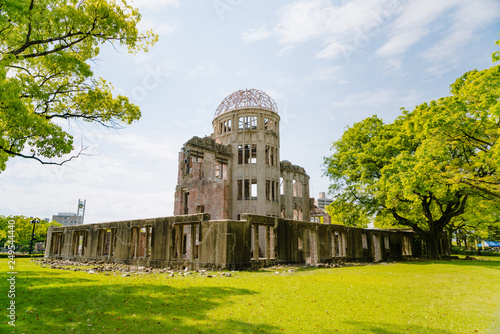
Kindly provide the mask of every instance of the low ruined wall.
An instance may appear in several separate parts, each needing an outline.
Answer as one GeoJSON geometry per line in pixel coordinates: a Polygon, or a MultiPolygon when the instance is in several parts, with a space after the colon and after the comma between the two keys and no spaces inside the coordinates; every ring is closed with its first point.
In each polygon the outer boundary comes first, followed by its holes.
{"type": "Polygon", "coordinates": [[[210,220],[209,214],[195,214],[178,216],[61,227],[51,226],[48,231],[45,257],[65,259],[84,262],[97,261],[147,266],[197,269],[202,268],[225,269],[235,269],[254,268],[278,264],[310,264],[348,262],[373,262],[395,260],[423,256],[422,242],[414,232],[406,230],[363,229],[338,225],[311,223],[257,215],[243,214],[240,220],[210,220]]]}

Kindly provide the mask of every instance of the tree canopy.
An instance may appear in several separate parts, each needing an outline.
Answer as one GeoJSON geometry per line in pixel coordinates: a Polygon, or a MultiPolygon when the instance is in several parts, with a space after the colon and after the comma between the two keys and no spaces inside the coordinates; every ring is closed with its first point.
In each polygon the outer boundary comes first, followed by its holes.
{"type": "Polygon", "coordinates": [[[111,85],[102,78],[95,78],[89,63],[99,55],[100,47],[106,43],[128,47],[128,52],[145,51],[158,40],[152,30],[142,34],[136,29],[142,15],[124,1],[104,0],[22,0],[10,1],[0,0],[0,171],[5,170],[7,159],[15,156],[32,159],[49,164],[60,164],[66,161],[51,161],[56,157],[71,153],[73,149],[73,136],[62,128],[65,121],[80,121],[96,122],[108,127],[114,127],[120,123],[129,124],[141,118],[140,109],[124,96],[113,96],[111,85]]]}
{"type": "Polygon", "coordinates": [[[474,200],[484,204],[490,201],[496,203],[500,197],[499,152],[500,118],[500,65],[481,71],[474,70],[466,73],[451,85],[451,95],[429,103],[423,103],[410,112],[403,109],[401,116],[388,125],[375,116],[362,120],[346,130],[341,139],[332,144],[333,155],[325,158],[326,174],[334,182],[330,189],[335,196],[331,209],[349,206],[350,211],[339,209],[334,212],[348,220],[361,214],[373,218],[377,226],[403,226],[410,227],[426,240],[429,255],[435,258],[439,255],[438,242],[443,229],[448,228],[454,218],[463,215],[466,211],[468,201],[474,200]]]}
{"type": "MultiPolygon", "coordinates": [[[[8,221],[15,221],[15,229],[14,227],[15,235],[14,236],[16,251],[28,251],[33,230],[33,224],[30,222],[35,219],[26,216],[0,216],[0,247],[4,246],[8,239],[8,221]]],[[[48,222],[42,219],[38,219],[39,222],[35,224],[34,238],[34,242],[45,242],[48,228],[52,225],[58,226],[62,226],[59,222],[53,221],[48,222]]]]}

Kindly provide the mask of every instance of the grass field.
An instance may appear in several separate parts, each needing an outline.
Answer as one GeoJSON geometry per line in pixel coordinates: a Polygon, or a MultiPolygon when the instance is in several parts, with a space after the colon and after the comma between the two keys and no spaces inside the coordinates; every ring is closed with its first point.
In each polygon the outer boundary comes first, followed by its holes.
{"type": "Polygon", "coordinates": [[[0,333],[261,333],[498,333],[500,313],[500,258],[489,258],[484,261],[464,261],[410,262],[323,269],[300,269],[291,273],[284,268],[255,272],[233,272],[230,278],[217,273],[211,278],[201,276],[197,273],[187,277],[176,276],[170,277],[166,274],[132,275],[128,277],[80,272],[43,268],[27,259],[16,259],[16,327],[8,326],[7,308],[9,304],[7,274],[7,259],[0,259],[2,287],[0,298],[2,320],[0,333]]]}

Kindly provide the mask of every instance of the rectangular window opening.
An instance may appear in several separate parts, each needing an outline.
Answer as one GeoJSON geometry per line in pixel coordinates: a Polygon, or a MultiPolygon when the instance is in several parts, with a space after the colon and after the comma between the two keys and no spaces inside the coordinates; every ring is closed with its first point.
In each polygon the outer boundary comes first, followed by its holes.
{"type": "Polygon", "coordinates": [[[256,116],[252,116],[251,118],[250,116],[251,129],[257,129],[257,118],[256,116]]]}
{"type": "Polygon", "coordinates": [[[242,200],[243,198],[243,180],[237,180],[238,188],[238,200],[242,200]]]}
{"type": "Polygon", "coordinates": [[[238,145],[238,164],[243,164],[243,145],[238,145]]]}
{"type": "Polygon", "coordinates": [[[256,199],[257,197],[257,181],[256,179],[252,179],[251,182],[251,197],[252,199],[256,199]]]}
{"type": "Polygon", "coordinates": [[[257,146],[256,144],[252,144],[251,147],[251,153],[250,162],[251,164],[255,164],[257,161],[257,146]]]}
{"type": "Polygon", "coordinates": [[[266,252],[267,248],[266,247],[266,226],[262,225],[259,225],[258,228],[258,234],[259,254],[259,259],[265,259],[266,257],[266,252]]]}
{"type": "Polygon", "coordinates": [[[191,237],[192,239],[191,230],[191,225],[185,225],[183,226],[182,245],[182,258],[185,259],[190,259],[191,257],[191,237]]]}
{"type": "Polygon", "coordinates": [[[269,240],[270,250],[270,259],[275,259],[275,234],[274,227],[270,226],[272,227],[269,227],[269,234],[270,242],[269,240]]]}
{"type": "Polygon", "coordinates": [[[251,240],[250,247],[251,260],[255,260],[254,250],[255,246],[255,226],[253,225],[251,225],[250,232],[251,236],[251,240]]]}
{"type": "Polygon", "coordinates": [[[246,179],[243,183],[244,185],[243,189],[244,193],[244,198],[245,200],[249,200],[251,196],[250,190],[251,192],[250,184],[250,180],[246,179]]]}
{"type": "Polygon", "coordinates": [[[195,238],[194,247],[195,245],[194,252],[194,258],[197,259],[199,258],[199,254],[200,236],[200,226],[197,224],[195,227],[195,238]]]}
{"type": "Polygon", "coordinates": [[[147,244],[146,255],[147,257],[151,257],[152,249],[152,236],[153,228],[152,226],[148,226],[147,228],[146,226],[147,232],[147,244]]]}
{"type": "Polygon", "coordinates": [[[141,227],[139,230],[138,247],[138,257],[143,258],[146,256],[146,252],[147,236],[147,232],[145,227],[141,227]]]}
{"type": "Polygon", "coordinates": [[[131,228],[130,243],[130,258],[136,258],[137,256],[137,239],[138,229],[137,227],[133,227],[131,228]]]}
{"type": "Polygon", "coordinates": [[[244,145],[244,164],[249,164],[250,162],[250,145],[244,145]]]}
{"type": "Polygon", "coordinates": [[[183,191],[183,210],[184,214],[188,214],[189,210],[189,192],[185,191],[184,193],[183,191]]]}

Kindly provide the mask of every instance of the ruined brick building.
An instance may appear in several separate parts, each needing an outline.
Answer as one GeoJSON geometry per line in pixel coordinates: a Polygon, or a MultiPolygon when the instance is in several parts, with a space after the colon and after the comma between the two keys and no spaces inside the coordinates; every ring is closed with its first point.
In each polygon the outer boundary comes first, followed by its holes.
{"type": "MultiPolygon", "coordinates": [[[[216,110],[212,124],[214,132],[208,137],[193,137],[184,144],[179,155],[178,182],[175,193],[174,216],[157,218],[49,228],[45,257],[70,259],[80,261],[101,261],[160,267],[240,269],[278,264],[311,264],[353,261],[372,261],[395,260],[426,255],[425,245],[413,231],[397,229],[386,230],[349,227],[339,225],[310,222],[309,178],[304,169],[287,161],[280,161],[280,120],[276,103],[264,92],[252,89],[238,91],[225,98],[216,110]]],[[[441,247],[442,254],[449,254],[448,243],[443,241],[441,247]]]]}
{"type": "Polygon", "coordinates": [[[241,213],[246,213],[304,221],[309,221],[309,178],[304,169],[287,161],[280,161],[280,120],[276,104],[266,93],[254,89],[238,91],[226,97],[217,109],[212,123],[214,131],[210,137],[194,137],[185,144],[179,156],[178,185],[176,189],[174,214],[209,213],[212,219],[240,219],[241,213]]]}

